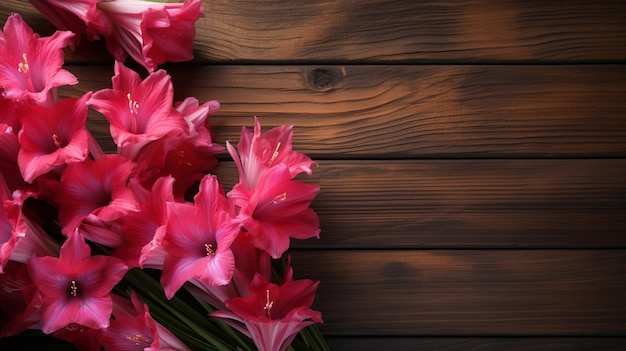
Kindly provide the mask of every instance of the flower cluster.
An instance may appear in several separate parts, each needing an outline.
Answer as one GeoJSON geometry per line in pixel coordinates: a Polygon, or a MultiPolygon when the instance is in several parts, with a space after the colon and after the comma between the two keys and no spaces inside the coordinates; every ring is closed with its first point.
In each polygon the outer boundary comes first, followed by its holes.
{"type": "Polygon", "coordinates": [[[195,20],[200,14],[199,1],[149,7],[145,1],[39,1],[32,2],[62,28],[75,31],[58,31],[49,37],[40,37],[15,13],[8,18],[0,36],[0,309],[0,337],[14,335],[30,327],[69,341],[86,350],[129,350],[252,349],[285,351],[305,326],[322,322],[320,313],[311,309],[318,282],[295,279],[286,253],[291,238],[305,239],[319,236],[319,220],[310,206],[320,187],[295,179],[301,173],[311,174],[312,159],[292,149],[292,126],[280,126],[263,133],[256,117],[253,131],[243,127],[237,148],[227,142],[226,148],[238,167],[239,181],[227,194],[211,171],[218,164],[215,155],[225,149],[213,142],[207,118],[219,109],[218,101],[201,102],[191,97],[175,103],[171,78],[166,71],[153,68],[166,59],[186,59],[183,48],[167,48],[181,55],[168,55],[163,40],[195,20]],[[116,59],[111,87],[74,98],[59,98],[58,87],[78,83],[76,76],[63,69],[63,48],[77,42],[75,34],[97,35],[103,35],[116,59]],[[90,107],[104,116],[110,125],[110,134],[117,147],[115,152],[104,152],[85,124],[90,107]],[[149,69],[145,79],[122,63],[122,50],[149,69]],[[181,305],[183,292],[196,306],[181,305]],[[192,316],[199,306],[206,308],[198,319],[192,316]],[[208,325],[219,326],[222,334],[213,334],[208,325]],[[172,28],[162,31],[158,27],[166,20],[172,28]],[[111,21],[121,28],[111,29],[111,21]],[[192,202],[188,196],[195,189],[192,202]]]}

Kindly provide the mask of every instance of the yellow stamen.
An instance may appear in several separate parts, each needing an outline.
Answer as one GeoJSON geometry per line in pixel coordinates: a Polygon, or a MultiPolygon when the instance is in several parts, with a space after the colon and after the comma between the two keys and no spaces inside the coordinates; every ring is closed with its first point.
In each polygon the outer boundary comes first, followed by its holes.
{"type": "Polygon", "coordinates": [[[272,203],[276,203],[281,202],[287,199],[287,195],[284,191],[284,193],[278,195],[273,199],[272,203]]]}
{"type": "Polygon", "coordinates": [[[268,319],[271,319],[271,310],[273,306],[274,301],[271,301],[270,298],[270,291],[268,288],[266,291],[266,303],[263,309],[265,310],[267,315],[268,319]]]}
{"type": "Polygon", "coordinates": [[[213,245],[211,244],[205,244],[206,254],[207,256],[211,255],[215,255],[215,251],[213,249],[213,245]]]}
{"type": "Polygon", "coordinates": [[[275,149],[271,157],[271,158],[268,163],[268,166],[271,166],[273,162],[274,162],[277,157],[279,153],[280,145],[281,147],[281,143],[280,140],[277,144],[275,149]]]}
{"type": "Polygon", "coordinates": [[[129,109],[131,113],[136,114],[138,113],[139,105],[137,101],[132,100],[131,95],[131,93],[127,93],[127,96],[129,109]]]}
{"type": "Polygon", "coordinates": [[[77,292],[78,288],[75,280],[71,280],[70,290],[70,294],[75,297],[77,296],[77,292]]]}
{"type": "Polygon", "coordinates": [[[127,336],[125,337],[126,339],[135,343],[135,345],[140,345],[140,343],[143,343],[148,345],[152,344],[150,340],[145,338],[141,335],[140,334],[136,334],[133,336],[127,336]]]}
{"type": "Polygon", "coordinates": [[[61,143],[59,137],[56,133],[53,133],[52,136],[54,144],[57,148],[59,148],[61,147],[61,143]]]}
{"type": "Polygon", "coordinates": [[[18,63],[18,72],[23,73],[28,73],[29,71],[29,66],[26,54],[24,53],[23,52],[22,57],[23,62],[18,63]]]}

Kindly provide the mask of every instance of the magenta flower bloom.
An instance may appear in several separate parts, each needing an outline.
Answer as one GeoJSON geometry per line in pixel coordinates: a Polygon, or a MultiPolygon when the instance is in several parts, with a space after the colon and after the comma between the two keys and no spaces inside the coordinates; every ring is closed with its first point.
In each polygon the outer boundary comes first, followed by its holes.
{"type": "Polygon", "coordinates": [[[52,89],[60,86],[77,84],[78,82],[75,76],[62,68],[64,58],[62,49],[67,45],[74,34],[68,31],[58,31],[49,37],[39,38],[18,14],[13,14],[7,20],[4,27],[4,34],[0,38],[0,87],[4,88],[3,96],[16,101],[21,100],[31,101],[37,104],[44,104],[52,102],[51,98],[56,94],[49,95],[52,89]]]}
{"type": "Polygon", "coordinates": [[[274,258],[280,258],[289,246],[290,237],[303,239],[320,236],[319,220],[316,213],[310,208],[310,204],[319,191],[318,185],[291,180],[291,175],[286,165],[282,164],[263,173],[253,190],[246,190],[244,183],[239,183],[227,194],[232,202],[240,208],[237,217],[242,225],[253,239],[255,246],[266,251],[274,258]]]}
{"type": "Polygon", "coordinates": [[[33,328],[40,320],[39,312],[41,301],[40,297],[36,294],[37,290],[32,282],[27,270],[26,264],[14,261],[10,261],[6,266],[4,271],[0,276],[0,338],[18,334],[29,328],[33,328]]]}
{"type": "Polygon", "coordinates": [[[103,114],[110,123],[110,129],[111,135],[118,147],[118,153],[130,158],[134,159],[137,153],[146,143],[163,137],[171,133],[183,133],[188,127],[180,113],[173,108],[173,89],[171,78],[163,69],[149,75],[143,82],[138,74],[117,61],[115,67],[115,75],[112,79],[113,88],[100,90],[93,94],[89,102],[96,110],[103,114]]]}
{"type": "Polygon", "coordinates": [[[97,7],[108,16],[113,24],[112,33],[105,35],[107,47],[117,60],[124,61],[127,54],[152,73],[157,66],[167,61],[174,62],[190,61],[193,57],[193,40],[196,34],[195,23],[202,14],[201,0],[186,0],[182,3],[157,3],[149,1],[118,1],[100,2],[97,7]]]}
{"type": "Polygon", "coordinates": [[[305,172],[310,175],[312,172],[310,168],[315,163],[307,156],[292,150],[292,126],[282,126],[274,128],[264,133],[261,133],[261,125],[255,116],[255,121],[254,132],[249,131],[246,127],[242,127],[241,138],[236,151],[232,145],[227,142],[227,149],[237,166],[239,174],[239,182],[249,189],[256,187],[258,181],[267,170],[275,166],[282,164],[287,166],[291,179],[301,172],[305,172]]]}
{"type": "Polygon", "coordinates": [[[131,212],[117,220],[115,226],[124,242],[111,255],[121,258],[130,267],[138,267],[162,268],[166,252],[160,244],[165,233],[167,218],[166,202],[174,201],[172,190],[175,179],[171,177],[164,177],[157,180],[150,191],[141,188],[137,180],[132,178],[128,186],[132,187],[139,200],[139,211],[131,212]]]}
{"type": "Polygon", "coordinates": [[[70,43],[72,49],[80,43],[81,35],[84,34],[91,40],[97,40],[100,36],[101,31],[111,27],[109,19],[97,9],[96,4],[102,1],[109,1],[107,0],[29,0],[31,4],[49,20],[54,25],[61,30],[67,30],[76,34],[70,43]]]}
{"type": "Polygon", "coordinates": [[[86,158],[89,152],[89,132],[86,126],[88,107],[86,102],[91,94],[87,93],[79,99],[71,98],[64,99],[49,108],[35,105],[22,105],[19,111],[22,122],[22,128],[19,133],[19,140],[21,148],[18,154],[18,163],[24,180],[31,183],[39,176],[69,163],[80,162],[86,158]]]}
{"type": "MultiPolygon", "coordinates": [[[[126,186],[135,169],[136,165],[125,157],[113,154],[109,154],[101,157],[94,161],[88,158],[82,162],[69,164],[61,176],[60,184],[55,199],[59,205],[59,220],[62,226],[62,231],[67,235],[73,232],[76,227],[80,226],[83,221],[92,222],[98,226],[101,221],[111,222],[130,212],[137,211],[139,207],[134,192],[126,186]]],[[[108,240],[100,240],[96,237],[90,235],[88,239],[106,245],[110,244],[108,240]]]]}
{"type": "Polygon", "coordinates": [[[84,33],[92,40],[97,39],[99,35],[105,37],[107,47],[116,60],[123,62],[127,56],[131,56],[135,61],[145,67],[149,72],[153,72],[157,66],[167,61],[174,62],[187,61],[193,59],[193,41],[196,34],[195,23],[202,15],[201,0],[185,0],[181,3],[147,1],[143,0],[30,0],[57,28],[71,30],[79,34],[84,33]]]}
{"type": "Polygon", "coordinates": [[[113,311],[114,318],[108,328],[102,330],[102,342],[105,351],[189,351],[191,350],[167,329],[153,319],[150,314],[147,305],[141,302],[133,290],[130,301],[113,294],[113,300],[114,304],[113,311]]]}
{"type": "Polygon", "coordinates": [[[17,163],[17,157],[20,147],[18,139],[18,133],[21,127],[17,117],[17,103],[9,99],[0,98],[0,166],[1,172],[4,177],[9,189],[14,190],[28,186],[23,179],[17,163]]]}
{"type": "Polygon", "coordinates": [[[246,329],[235,323],[227,322],[232,326],[252,338],[259,351],[285,351],[301,329],[311,324],[322,322],[321,313],[310,308],[313,302],[318,283],[310,280],[287,280],[280,286],[272,283],[258,273],[250,284],[250,295],[243,297],[239,297],[228,300],[226,304],[230,311],[217,311],[210,314],[215,317],[228,319],[242,323],[246,329]]]}
{"type": "Polygon", "coordinates": [[[63,245],[59,257],[33,257],[29,264],[29,272],[35,285],[42,296],[41,316],[42,330],[46,335],[73,323],[93,329],[101,329],[109,326],[109,321],[112,310],[111,290],[123,277],[127,270],[127,266],[119,259],[111,256],[91,256],[89,247],[85,242],[80,231],[76,230],[63,245]]]}
{"type": "Polygon", "coordinates": [[[47,255],[54,254],[55,248],[58,249],[58,245],[53,243],[52,239],[36,224],[27,218],[22,212],[23,202],[28,196],[26,195],[22,198],[16,195],[15,199],[10,192],[0,172],[0,274],[2,274],[5,266],[10,260],[25,263],[28,261],[33,254],[47,255]]]}
{"type": "Polygon", "coordinates": [[[166,233],[163,244],[167,252],[163,267],[163,272],[161,280],[166,296],[170,299],[186,281],[194,279],[202,282],[207,285],[225,285],[230,281],[235,267],[234,256],[230,248],[231,244],[240,230],[239,225],[232,220],[230,205],[225,197],[215,176],[208,175],[201,181],[199,193],[194,197],[195,203],[168,203],[168,220],[166,233]]]}
{"type": "Polygon", "coordinates": [[[210,101],[200,105],[196,98],[187,98],[182,102],[175,104],[175,109],[181,114],[188,126],[187,132],[180,134],[169,134],[165,137],[146,145],[137,155],[136,161],[140,164],[142,181],[148,188],[153,180],[165,176],[172,176],[177,180],[174,184],[174,193],[176,198],[183,199],[186,191],[199,181],[217,165],[215,154],[223,151],[223,147],[212,142],[212,136],[207,123],[209,114],[219,110],[219,103],[215,101],[210,101]]]}

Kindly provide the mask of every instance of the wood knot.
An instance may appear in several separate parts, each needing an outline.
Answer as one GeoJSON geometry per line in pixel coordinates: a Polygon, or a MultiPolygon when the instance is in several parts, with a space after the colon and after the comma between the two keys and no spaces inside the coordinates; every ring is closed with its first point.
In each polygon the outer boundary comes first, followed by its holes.
{"type": "Polygon", "coordinates": [[[323,67],[319,67],[308,71],[306,76],[306,80],[308,84],[312,89],[320,91],[324,91],[329,90],[335,86],[343,80],[344,74],[343,70],[339,68],[323,67]]]}

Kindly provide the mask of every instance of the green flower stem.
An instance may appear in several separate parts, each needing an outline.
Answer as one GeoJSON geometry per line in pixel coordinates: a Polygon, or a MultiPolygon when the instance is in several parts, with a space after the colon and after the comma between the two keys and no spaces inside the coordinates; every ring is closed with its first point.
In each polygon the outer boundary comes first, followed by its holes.
{"type": "MultiPolygon", "coordinates": [[[[177,318],[189,329],[196,333],[200,337],[212,344],[219,350],[229,351],[233,349],[226,343],[216,337],[209,331],[213,326],[207,318],[189,306],[188,304],[176,297],[168,301],[165,298],[162,287],[156,280],[143,271],[137,269],[133,269],[126,274],[126,279],[134,285],[153,301],[146,301],[151,309],[158,304],[162,309],[167,311],[163,317],[168,316],[168,313],[177,318]]],[[[172,318],[162,318],[163,324],[170,324],[172,318]]]]}

